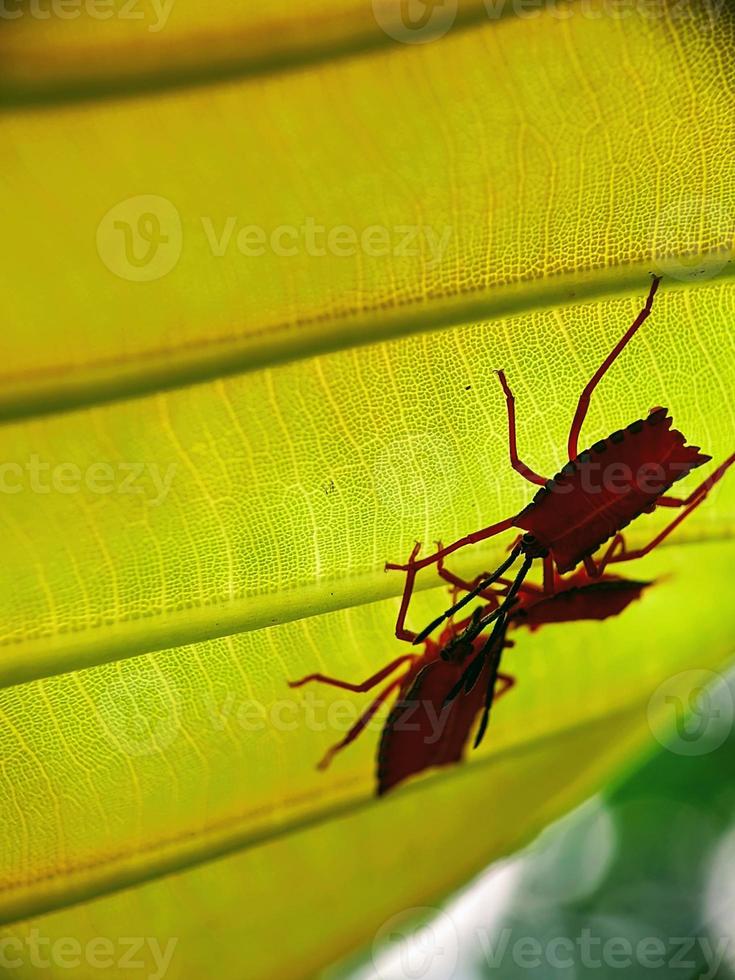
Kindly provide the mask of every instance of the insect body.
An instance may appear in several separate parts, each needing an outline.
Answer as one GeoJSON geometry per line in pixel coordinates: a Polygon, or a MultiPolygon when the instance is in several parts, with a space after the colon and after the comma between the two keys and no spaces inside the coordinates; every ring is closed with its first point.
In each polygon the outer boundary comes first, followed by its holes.
{"type": "MultiPolygon", "coordinates": [[[[479,654],[487,642],[480,634],[470,640],[462,638],[464,631],[480,616],[496,611],[511,583],[503,581],[497,594],[483,590],[479,594],[485,601],[472,616],[459,623],[448,622],[437,640],[425,638],[423,653],[399,657],[362,684],[353,684],[315,673],[290,684],[293,688],[315,680],[349,691],[370,691],[405,665],[403,672],[387,684],[341,741],[330,748],[318,766],[325,769],[335,755],[358,737],[380,706],[398,689],[399,695],[385,722],[379,744],[377,766],[377,795],[382,795],[409,777],[430,768],[450,765],[461,760],[492,680],[495,701],[514,687],[514,677],[499,670],[502,651],[514,643],[507,639],[508,627],[527,627],[534,631],[544,624],[586,619],[604,619],[617,614],[639,597],[650,583],[629,581],[610,575],[590,583],[584,570],[565,580],[557,580],[557,591],[552,597],[536,586],[524,585],[503,629],[498,631],[488,656],[480,662],[480,672],[470,689],[449,697],[463,680],[465,665],[479,654]]],[[[475,591],[479,581],[465,582],[447,570],[440,561],[439,574],[452,585],[455,599],[460,591],[475,591]]],[[[404,627],[406,610],[401,606],[395,630],[402,640],[412,643],[417,635],[404,627]]]]}
{"type": "MultiPolygon", "coordinates": [[[[442,634],[440,650],[412,674],[410,684],[403,686],[401,697],[389,715],[382,733],[378,755],[378,796],[409,777],[431,767],[444,766],[461,761],[478,715],[485,705],[488,690],[493,689],[493,704],[514,686],[516,678],[499,670],[503,651],[515,644],[506,637],[510,628],[528,627],[532,632],[547,624],[586,620],[602,620],[620,613],[653,583],[627,580],[608,574],[591,583],[583,570],[565,581],[558,580],[558,591],[551,596],[534,587],[522,589],[504,627],[499,630],[485,656],[478,661],[480,669],[469,690],[464,689],[465,664],[486,645],[479,634],[470,643],[462,638],[462,624],[442,634]]],[[[484,713],[474,744],[481,740],[487,721],[484,713]]]]}
{"type": "Polygon", "coordinates": [[[521,600],[510,616],[511,625],[518,627],[525,626],[534,632],[544,625],[584,620],[602,620],[618,615],[633,601],[641,596],[644,590],[650,586],[652,582],[631,580],[607,573],[596,579],[590,581],[585,570],[581,569],[565,579],[558,579],[554,593],[548,594],[540,590],[531,602],[521,600]]]}
{"type": "MultiPolygon", "coordinates": [[[[479,531],[470,534],[418,561],[415,549],[407,565],[389,564],[385,566],[407,572],[402,607],[407,607],[418,569],[444,559],[456,550],[514,528],[523,531],[507,559],[472,591],[418,634],[414,642],[422,642],[444,619],[492,584],[521,556],[522,566],[506,593],[504,601],[492,612],[468,625],[459,640],[472,640],[494,620],[499,632],[534,560],[543,562],[544,592],[551,597],[557,589],[557,572],[562,574],[582,565],[589,580],[599,578],[609,564],[631,560],[649,553],[675,529],[706,497],[709,491],[735,460],[734,453],[685,499],[666,496],[672,484],[712,458],[687,445],[684,436],[674,428],[665,408],[653,408],[645,420],[641,418],[578,454],[578,440],[592,394],[604,375],[650,314],[661,277],[654,277],[645,305],[639,315],[590,380],[579,399],[568,438],[568,462],[552,480],[537,474],[520,460],[517,450],[514,397],[502,370],[497,373],[506,399],[511,467],[540,488],[533,499],[521,512],[479,531]],[[677,517],[641,549],[628,550],[622,531],[635,519],[660,507],[680,508],[677,517]],[[598,562],[592,557],[605,542],[610,542],[598,562]]],[[[475,661],[465,668],[465,688],[474,683],[483,665],[475,661]]],[[[476,656],[486,660],[491,652],[487,648],[476,656]]],[[[492,678],[485,715],[492,701],[492,678]]]]}
{"type": "MultiPolygon", "coordinates": [[[[319,674],[312,674],[289,684],[293,688],[312,682],[318,682],[349,691],[366,693],[392,677],[342,739],[329,749],[318,764],[319,769],[326,769],[335,756],[359,736],[383,704],[397,691],[398,698],[384,725],[378,753],[377,776],[377,795],[381,795],[411,775],[432,766],[446,765],[461,759],[473,723],[484,701],[484,689],[478,686],[449,705],[445,705],[446,697],[462,675],[466,660],[479,652],[485,642],[483,637],[456,645],[449,655],[442,655],[454,637],[470,624],[471,617],[461,622],[448,621],[437,640],[426,638],[422,654],[410,653],[397,658],[362,683],[353,683],[319,674]]],[[[497,698],[514,686],[514,677],[498,672],[497,698]]],[[[477,609],[485,615],[498,607],[499,601],[495,593],[486,593],[487,602],[477,609]]],[[[412,643],[417,634],[406,631],[402,624],[405,612],[400,611],[402,639],[412,643]]],[[[458,595],[458,586],[453,582],[453,597],[458,595]]]]}
{"type": "Polygon", "coordinates": [[[559,572],[568,572],[584,561],[593,576],[597,572],[590,556],[605,542],[619,534],[630,522],[645,512],[651,512],[662,495],[673,483],[710,459],[695,447],[686,446],[684,436],[672,427],[666,409],[660,408],[650,413],[645,421],[639,420],[609,436],[567,463],[560,473],[539,490],[532,501],[513,521],[513,526],[526,531],[520,552],[537,557],[551,556],[559,572]]]}
{"type": "MultiPolygon", "coordinates": [[[[377,795],[381,795],[411,776],[433,767],[445,766],[461,761],[478,714],[482,710],[492,662],[491,657],[484,661],[479,682],[450,701],[448,697],[462,677],[467,659],[479,653],[485,642],[484,637],[477,637],[470,646],[458,647],[451,659],[441,657],[441,647],[434,648],[407,674],[400,697],[388,716],[382,731],[377,758],[377,795]]],[[[515,683],[515,677],[497,671],[496,700],[511,690],[515,683]]],[[[495,641],[498,649],[510,644],[504,634],[495,641]]],[[[451,633],[442,639],[451,640],[451,633]]]]}

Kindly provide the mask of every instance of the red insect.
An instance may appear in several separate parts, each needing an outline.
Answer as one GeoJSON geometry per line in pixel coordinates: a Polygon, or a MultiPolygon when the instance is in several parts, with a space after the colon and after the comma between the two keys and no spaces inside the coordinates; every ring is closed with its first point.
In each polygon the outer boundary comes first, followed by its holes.
{"type": "MultiPolygon", "coordinates": [[[[344,690],[361,693],[371,691],[396,672],[400,666],[405,668],[383,688],[341,740],[328,749],[316,768],[326,769],[336,755],[354,741],[364,730],[376,713],[395,691],[399,692],[398,700],[385,722],[378,751],[377,795],[381,795],[410,775],[431,766],[448,764],[461,758],[472,724],[484,701],[484,690],[479,686],[451,705],[444,706],[445,698],[461,676],[467,656],[480,650],[486,641],[484,637],[450,648],[451,640],[473,620],[472,616],[457,624],[450,618],[438,640],[424,639],[424,653],[409,653],[397,658],[361,683],[347,682],[317,672],[288,684],[293,688],[312,682],[318,682],[344,690]],[[420,689],[421,699],[409,713],[408,702],[420,689]]],[[[488,601],[477,609],[485,615],[500,606],[497,594],[483,591],[481,597],[488,601]]],[[[498,672],[499,687],[496,694],[498,699],[516,683],[513,677],[498,672]]],[[[401,609],[396,630],[401,639],[413,643],[417,634],[404,630],[402,618],[406,612],[401,609]]],[[[451,576],[454,599],[463,584],[451,576]]],[[[446,578],[450,577],[440,560],[439,573],[446,578]]]]}
{"type": "MultiPolygon", "coordinates": [[[[462,599],[420,632],[412,642],[422,642],[438,625],[494,582],[522,555],[522,565],[499,607],[467,626],[458,641],[471,641],[494,620],[499,631],[534,560],[542,561],[544,592],[551,597],[557,590],[555,571],[562,574],[582,565],[589,579],[598,579],[609,564],[641,557],[653,550],[705,499],[709,491],[735,460],[734,453],[686,498],[665,496],[672,484],[712,458],[687,445],[684,436],[674,428],[665,408],[653,408],[646,419],[636,421],[594,444],[590,449],[578,454],[578,438],[595,388],[651,312],[660,277],[654,277],[647,300],[639,315],[591,378],[580,397],[568,437],[568,462],[552,480],[538,475],[521,461],[517,453],[514,398],[502,370],[497,373],[506,398],[511,466],[528,481],[541,487],[529,504],[517,514],[460,539],[421,560],[415,560],[416,548],[405,566],[388,563],[386,567],[407,572],[402,607],[407,609],[417,570],[443,559],[458,549],[515,528],[526,532],[517,539],[507,559],[462,599]],[[682,512],[644,547],[628,550],[622,532],[631,521],[662,506],[680,508],[682,512]],[[611,541],[598,562],[591,556],[607,541],[611,541]]],[[[475,683],[490,652],[485,648],[466,666],[462,681],[452,694],[475,683]]],[[[493,695],[491,676],[479,738],[484,732],[493,695]]]]}
{"type": "MultiPolygon", "coordinates": [[[[556,594],[550,597],[539,588],[526,583],[519,591],[518,600],[502,629],[494,636],[489,656],[482,660],[477,682],[468,690],[449,697],[462,680],[467,659],[476,656],[489,642],[483,637],[461,640],[462,632],[480,617],[497,609],[512,583],[501,580],[499,593],[476,589],[484,575],[469,584],[450,572],[439,561],[439,574],[452,585],[455,599],[460,590],[475,592],[484,602],[473,615],[460,623],[449,622],[436,642],[426,637],[423,653],[401,656],[359,685],[315,673],[290,684],[293,688],[315,680],[346,690],[364,692],[378,686],[405,663],[409,666],[383,689],[341,741],[327,751],[318,768],[326,768],[336,754],[357,738],[380,707],[397,688],[401,690],[398,699],[386,720],[378,747],[377,794],[381,795],[411,776],[429,768],[456,763],[462,759],[475,719],[483,707],[490,685],[494,691],[494,701],[509,691],[515,683],[513,676],[499,672],[501,651],[514,644],[506,639],[508,625],[528,625],[532,631],[547,623],[586,619],[602,619],[618,614],[651,583],[626,581],[609,575],[591,584],[584,573],[559,582],[556,594]]],[[[417,635],[404,626],[406,609],[401,606],[395,632],[403,640],[413,643],[417,635]]]]}

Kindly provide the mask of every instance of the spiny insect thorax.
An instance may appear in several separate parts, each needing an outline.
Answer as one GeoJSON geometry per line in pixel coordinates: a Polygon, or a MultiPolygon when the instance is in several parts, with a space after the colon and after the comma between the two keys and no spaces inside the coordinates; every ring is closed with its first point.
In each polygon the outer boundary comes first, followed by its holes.
{"type": "Polygon", "coordinates": [[[531,503],[518,515],[514,525],[532,534],[540,547],[549,549],[560,572],[571,570],[585,557],[592,554],[613,535],[622,530],[634,519],[655,507],[656,501],[672,484],[709,458],[699,453],[699,447],[685,446],[685,437],[671,426],[672,422],[665,409],[657,409],[644,420],[640,419],[594,444],[565,465],[557,475],[538,491],[531,503]]]}

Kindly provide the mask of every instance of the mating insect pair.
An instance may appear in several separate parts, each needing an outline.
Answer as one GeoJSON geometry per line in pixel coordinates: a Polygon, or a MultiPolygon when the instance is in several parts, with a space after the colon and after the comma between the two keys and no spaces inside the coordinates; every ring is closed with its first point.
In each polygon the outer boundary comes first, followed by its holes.
{"type": "MultiPolygon", "coordinates": [[[[529,616],[534,608],[537,625],[597,617],[614,595],[620,606],[604,615],[621,611],[645,586],[603,574],[608,565],[646,556],[706,499],[707,495],[735,460],[734,453],[684,499],[666,495],[672,484],[711,459],[687,443],[663,408],[651,409],[646,419],[639,419],[578,454],[578,440],[594,390],[650,314],[661,277],[654,277],[645,305],[633,323],[587,383],[579,399],[568,437],[568,462],[553,479],[543,478],[520,460],[517,449],[514,398],[503,371],[497,372],[506,402],[510,464],[529,482],[541,488],[525,508],[504,520],[467,535],[419,560],[416,547],[406,564],[386,564],[386,568],[405,571],[406,579],[396,630],[398,638],[426,645],[423,657],[414,658],[404,678],[392,681],[350,733],[331,753],[351,742],[389,695],[400,686],[403,701],[419,687],[426,701],[427,681],[438,675],[437,690],[447,685],[450,665],[454,673],[451,686],[442,693],[441,708],[462,696],[471,698],[456,715],[458,737],[443,736],[442,746],[422,755],[414,741],[404,738],[395,744],[396,722],[388,719],[379,750],[378,793],[383,792],[414,771],[460,758],[471,725],[479,707],[472,709],[480,691],[483,710],[475,745],[485,733],[492,702],[509,688],[508,678],[499,669],[508,629],[525,606],[529,616]],[[522,531],[499,569],[471,583],[454,583],[466,593],[417,635],[405,629],[405,618],[418,571],[434,563],[443,570],[444,559],[455,551],[512,529],[522,531]],[[632,521],[659,508],[679,508],[679,514],[643,547],[629,550],[622,532],[632,521]],[[533,563],[542,562],[543,583],[533,604],[523,601],[533,588],[525,581],[533,563]],[[453,615],[476,597],[490,599],[488,605],[462,623],[453,626],[453,615]],[[429,635],[449,618],[450,624],[436,644],[429,635]],[[502,577],[520,557],[522,566],[512,580],[502,577]],[[592,557],[609,541],[599,561],[592,557]],[[578,568],[576,580],[563,577],[578,568]],[[493,626],[486,640],[484,629],[493,626]],[[505,686],[496,693],[498,680],[505,686]]],[[[394,661],[363,685],[350,685],[317,675],[301,680],[323,680],[351,690],[369,690],[411,659],[407,656],[394,661]]],[[[426,702],[435,706],[435,691],[426,702]]]]}
{"type": "MultiPolygon", "coordinates": [[[[506,402],[510,465],[529,482],[540,487],[531,502],[517,514],[464,537],[418,561],[414,552],[406,565],[389,564],[385,567],[407,572],[402,605],[407,608],[418,570],[440,561],[457,550],[514,528],[524,532],[515,542],[507,559],[456,603],[419,633],[413,642],[419,642],[476,595],[493,584],[521,557],[521,566],[499,607],[469,623],[463,632],[462,641],[472,641],[493,623],[489,640],[464,669],[462,684],[473,684],[487,662],[496,656],[494,640],[506,627],[512,605],[534,562],[543,563],[543,592],[550,598],[557,594],[559,577],[581,565],[590,581],[602,578],[606,566],[643,557],[656,547],[706,499],[708,493],[735,461],[733,453],[685,499],[666,495],[673,484],[712,458],[700,452],[699,447],[687,446],[685,437],[674,428],[665,408],[652,408],[646,419],[639,419],[578,454],[578,441],[594,389],[651,313],[660,278],[654,276],[647,299],[636,319],[590,379],[579,398],[569,433],[567,448],[568,462],[551,480],[536,473],[518,458],[514,398],[503,371],[497,372],[506,402]],[[622,532],[630,523],[645,514],[666,507],[679,509],[679,514],[643,547],[629,550],[622,532]],[[599,561],[592,557],[609,541],[599,561]]],[[[484,733],[494,693],[491,671],[477,743],[484,733]]]]}
{"type": "MultiPolygon", "coordinates": [[[[294,688],[315,681],[349,691],[366,692],[375,689],[404,665],[404,670],[387,683],[340,742],[331,747],[318,765],[326,769],[336,754],[355,741],[388,698],[398,690],[398,697],[383,726],[377,760],[377,795],[383,794],[409,777],[428,769],[461,761],[476,719],[486,700],[486,691],[493,687],[495,701],[512,689],[516,678],[499,670],[503,650],[514,645],[507,637],[508,629],[525,626],[534,631],[547,624],[589,619],[601,620],[617,614],[642,594],[651,583],[631,581],[608,575],[590,583],[584,571],[557,582],[557,591],[549,597],[542,589],[527,583],[521,586],[504,630],[496,635],[485,661],[476,658],[488,642],[480,634],[468,640],[464,633],[481,617],[493,614],[507,598],[511,582],[500,579],[494,589],[477,589],[486,574],[469,583],[449,572],[440,559],[437,572],[451,585],[455,601],[461,591],[478,595],[482,602],[472,615],[457,623],[451,618],[436,641],[426,636],[423,653],[407,654],[396,659],[361,683],[353,683],[314,673],[290,684],[294,688]],[[482,664],[474,683],[466,686],[464,678],[465,665],[472,659],[482,664]]],[[[414,645],[418,636],[404,627],[407,607],[402,604],[396,625],[396,636],[414,645]]]]}

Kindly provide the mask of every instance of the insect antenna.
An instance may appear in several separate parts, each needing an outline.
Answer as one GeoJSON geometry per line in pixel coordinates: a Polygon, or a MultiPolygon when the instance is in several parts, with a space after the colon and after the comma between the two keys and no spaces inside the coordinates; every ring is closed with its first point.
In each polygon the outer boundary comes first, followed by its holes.
{"type": "MultiPolygon", "coordinates": [[[[455,699],[463,688],[467,694],[472,690],[481,672],[489,652],[500,636],[504,637],[508,622],[508,613],[513,604],[534,559],[532,555],[526,554],[522,565],[504,601],[498,609],[484,619],[474,620],[466,629],[467,637],[473,639],[491,622],[496,622],[484,647],[468,666],[457,683],[445,698],[444,706],[455,699]]],[[[489,696],[492,701],[499,664],[499,659],[491,678],[489,696]]],[[[486,714],[489,714],[489,705],[486,705],[486,714]]]]}
{"type": "Polygon", "coordinates": [[[459,680],[445,697],[443,707],[452,702],[464,688],[465,693],[471,692],[486,662],[487,653],[507,625],[507,617],[503,615],[496,620],[492,631],[485,645],[462,674],[459,680]]]}
{"type": "Polygon", "coordinates": [[[517,602],[517,595],[533,562],[533,557],[527,554],[521,567],[504,600],[498,608],[483,618],[476,610],[470,622],[465,629],[451,640],[445,649],[449,650],[461,644],[472,643],[483,630],[492,623],[508,615],[512,607],[517,602]]]}
{"type": "Polygon", "coordinates": [[[513,602],[527,574],[533,560],[530,555],[526,555],[522,566],[501,608],[504,610],[480,655],[484,659],[489,654],[491,658],[490,674],[483,713],[473,746],[475,750],[482,742],[488,725],[490,713],[494,700],[496,687],[505,641],[509,618],[508,613],[509,603],[513,602]]]}
{"type": "MultiPolygon", "coordinates": [[[[505,641],[505,636],[508,624],[508,617],[506,616],[499,620],[503,624],[502,634],[491,649],[490,674],[482,717],[472,748],[478,748],[483,739],[488,725],[491,707],[494,701],[495,692],[505,641]]],[[[495,628],[483,651],[483,656],[491,645],[495,636],[496,630],[495,628]]]]}
{"type": "MultiPolygon", "coordinates": [[[[468,603],[501,577],[506,570],[514,563],[521,551],[520,543],[511,552],[507,559],[488,577],[484,579],[461,599],[429,624],[419,633],[413,641],[414,645],[421,643],[439,626],[447,619],[468,603]]],[[[492,620],[487,618],[486,625],[492,620]]]]}
{"type": "Polygon", "coordinates": [[[533,561],[533,556],[527,554],[519,571],[502,604],[495,610],[485,617],[478,620],[475,626],[471,624],[468,630],[473,629],[472,640],[487,626],[495,620],[501,617],[506,616],[512,605],[515,603],[517,594],[522,586],[533,561]]]}

